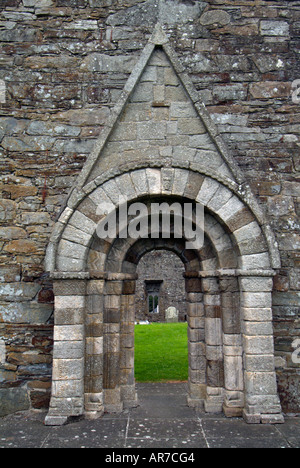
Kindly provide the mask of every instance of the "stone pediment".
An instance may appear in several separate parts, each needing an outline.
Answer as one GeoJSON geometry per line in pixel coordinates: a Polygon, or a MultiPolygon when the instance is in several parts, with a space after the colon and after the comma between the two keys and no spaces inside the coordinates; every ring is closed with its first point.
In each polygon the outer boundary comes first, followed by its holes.
{"type": "Polygon", "coordinates": [[[153,34],[143,51],[128,80],[105,128],[92,151],[82,172],[77,181],[77,188],[81,189],[88,184],[93,183],[97,185],[103,174],[113,168],[128,170],[138,165],[176,166],[184,164],[208,175],[240,184],[244,182],[243,175],[234,161],[222,139],[216,126],[212,121],[194,85],[186,73],[161,26],[157,24],[153,34]]]}

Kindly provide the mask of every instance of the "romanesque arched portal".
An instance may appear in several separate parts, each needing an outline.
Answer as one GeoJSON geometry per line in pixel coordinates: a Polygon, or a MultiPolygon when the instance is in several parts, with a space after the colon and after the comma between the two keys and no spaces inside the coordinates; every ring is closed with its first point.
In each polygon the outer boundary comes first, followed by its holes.
{"type": "Polygon", "coordinates": [[[243,415],[248,422],[280,422],[282,418],[275,377],[272,319],[272,278],[279,265],[279,256],[274,238],[255,199],[222,140],[162,30],[158,25],[125,87],[106,127],[77,181],[53,232],[47,255],[47,268],[54,280],[55,316],[52,397],[46,424],[63,424],[69,416],[100,417],[104,411],[119,411],[136,403],[134,375],[134,296],[138,262],[146,252],[163,249],[176,253],[185,265],[186,298],[188,305],[189,349],[189,386],[188,401],[190,405],[202,407],[209,412],[224,411],[227,416],[243,415]],[[98,226],[103,219],[103,206],[112,205],[118,213],[124,200],[129,204],[142,203],[148,208],[154,203],[202,205],[204,209],[204,240],[201,246],[186,247],[187,238],[165,237],[158,222],[156,235],[139,239],[121,235],[120,225],[114,236],[105,239],[99,236],[98,226]]]}

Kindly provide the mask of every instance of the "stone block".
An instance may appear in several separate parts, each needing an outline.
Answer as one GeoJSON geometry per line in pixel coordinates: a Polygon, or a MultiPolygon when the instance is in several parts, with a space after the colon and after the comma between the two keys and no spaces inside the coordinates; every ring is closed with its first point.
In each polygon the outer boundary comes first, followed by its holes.
{"type": "Polygon", "coordinates": [[[243,339],[243,347],[246,354],[250,354],[259,355],[257,354],[266,355],[270,355],[274,353],[274,347],[273,336],[245,336],[244,334],[243,339]]]}
{"type": "Polygon", "coordinates": [[[54,329],[54,340],[57,341],[62,341],[66,342],[71,341],[79,341],[84,339],[84,325],[56,325],[54,329]]]}
{"type": "Polygon", "coordinates": [[[244,357],[244,364],[245,370],[249,371],[250,372],[274,372],[274,356],[272,355],[252,355],[246,354],[244,357]]]}
{"type": "Polygon", "coordinates": [[[97,225],[94,221],[89,218],[82,213],[78,211],[75,211],[71,218],[69,222],[71,226],[72,226],[90,235],[94,233],[96,229],[97,225]]]}
{"type": "Polygon", "coordinates": [[[0,300],[3,301],[13,302],[16,301],[26,301],[33,300],[41,288],[40,285],[32,283],[26,283],[18,282],[16,283],[4,283],[0,284],[0,300]]]}
{"type": "Polygon", "coordinates": [[[104,310],[103,317],[103,322],[106,323],[120,323],[121,319],[121,310],[119,309],[110,309],[108,308],[104,310]]]}
{"type": "Polygon", "coordinates": [[[100,296],[103,294],[105,282],[104,280],[89,280],[87,283],[87,295],[93,295],[100,296]]]}
{"type": "Polygon", "coordinates": [[[184,170],[179,169],[175,169],[173,185],[172,190],[172,194],[176,195],[180,195],[182,196],[185,190],[187,184],[188,178],[188,172],[184,170]]]}
{"type": "Polygon", "coordinates": [[[241,345],[223,345],[223,350],[224,356],[242,356],[243,354],[243,349],[241,345]]]}
{"type": "Polygon", "coordinates": [[[147,194],[149,189],[148,185],[147,174],[146,176],[146,171],[144,169],[142,170],[135,171],[131,173],[131,178],[137,194],[139,196],[147,194]]]}
{"type": "Polygon", "coordinates": [[[211,345],[215,346],[222,345],[222,326],[221,319],[219,318],[205,318],[205,325],[206,343],[207,345],[211,345]]]}
{"type": "Polygon", "coordinates": [[[63,239],[68,240],[77,244],[87,246],[90,242],[91,238],[90,234],[86,233],[81,230],[69,225],[65,228],[65,229],[62,236],[63,239]]]}
{"type": "Polygon", "coordinates": [[[260,254],[245,255],[241,256],[238,260],[239,268],[247,270],[252,269],[269,269],[270,267],[270,257],[268,253],[258,253],[260,254]]]}
{"type": "Polygon", "coordinates": [[[272,306],[272,297],[270,293],[264,292],[244,292],[242,295],[241,299],[241,303],[242,307],[249,308],[271,308],[272,306]]]}
{"type": "Polygon", "coordinates": [[[27,233],[24,229],[15,227],[0,227],[0,238],[3,240],[12,240],[25,238],[27,237],[27,233]]]}
{"type": "Polygon", "coordinates": [[[196,200],[198,203],[202,203],[205,207],[207,204],[212,198],[220,187],[219,183],[214,180],[209,178],[205,178],[197,197],[196,200]]]}
{"type": "Polygon", "coordinates": [[[250,85],[249,89],[251,96],[255,99],[263,99],[282,98],[286,98],[290,96],[291,90],[291,83],[281,82],[265,81],[267,82],[262,82],[254,83],[250,85]]]}
{"type": "Polygon", "coordinates": [[[80,341],[57,341],[54,346],[53,353],[53,358],[56,359],[78,359],[83,358],[85,345],[83,340],[78,340],[80,341]]]}
{"type": "Polygon", "coordinates": [[[55,318],[54,316],[55,325],[61,326],[70,325],[80,325],[84,323],[85,313],[85,309],[75,308],[68,308],[66,309],[57,309],[55,312],[55,318]]]}
{"type": "Polygon", "coordinates": [[[205,337],[204,329],[193,329],[189,327],[188,330],[188,337],[189,341],[194,342],[198,342],[203,341],[204,343],[205,337]]]}
{"type": "Polygon", "coordinates": [[[120,177],[116,178],[116,182],[121,192],[126,199],[131,199],[136,197],[136,193],[132,182],[129,174],[125,174],[120,177]]]}
{"type": "Polygon", "coordinates": [[[206,396],[206,384],[196,383],[189,382],[189,397],[193,399],[204,399],[206,396]]]}
{"type": "Polygon", "coordinates": [[[149,190],[151,194],[161,194],[161,174],[160,170],[147,168],[146,171],[147,178],[148,180],[149,190]]]}
{"type": "Polygon", "coordinates": [[[0,322],[5,322],[18,324],[43,324],[47,323],[53,313],[53,304],[44,304],[32,302],[28,301],[29,302],[6,302],[0,303],[0,322]]]}
{"type": "MultiPolygon", "coordinates": [[[[83,396],[79,397],[62,398],[58,398],[53,395],[51,398],[49,414],[51,417],[55,416],[59,416],[59,418],[63,420],[62,415],[67,415],[67,417],[78,416],[82,416],[84,409],[84,402],[83,396]]],[[[48,425],[53,425],[51,421],[47,420],[48,425]]],[[[65,424],[62,421],[61,424],[65,424]]]]}
{"type": "MultiPolygon", "coordinates": [[[[244,84],[236,83],[231,84],[217,85],[213,87],[213,95],[214,99],[218,102],[222,102],[234,100],[245,100],[248,90],[248,86],[244,84]]],[[[240,66],[245,70],[248,66],[248,62],[241,62],[240,66]]],[[[226,65],[230,67],[232,65],[230,64],[226,65]]],[[[222,57],[221,60],[222,62],[222,57]]]]}
{"type": "Polygon", "coordinates": [[[224,386],[224,365],[223,361],[207,361],[207,385],[211,387],[220,388],[218,387],[223,388],[224,386]]]}
{"type": "Polygon", "coordinates": [[[242,338],[240,334],[227,334],[223,333],[223,344],[227,346],[241,346],[242,344],[242,338]]]}
{"type": "Polygon", "coordinates": [[[274,36],[285,37],[289,36],[289,23],[285,21],[266,20],[262,20],[260,23],[260,34],[264,36],[274,36]]]}
{"type": "Polygon", "coordinates": [[[220,187],[215,194],[211,200],[209,201],[207,206],[214,212],[218,212],[221,208],[223,206],[231,199],[233,195],[231,191],[225,187],[224,186],[220,186],[220,187]]]}
{"type": "Polygon", "coordinates": [[[52,394],[56,397],[60,398],[77,397],[81,397],[83,393],[83,380],[68,380],[64,381],[53,381],[52,388],[52,394]]]}
{"type": "Polygon", "coordinates": [[[224,355],[224,364],[225,386],[226,390],[237,391],[241,391],[244,389],[243,376],[243,367],[242,356],[230,356],[224,355]]]}
{"type": "Polygon", "coordinates": [[[245,387],[246,391],[249,395],[253,394],[254,395],[277,395],[277,387],[276,380],[274,372],[251,372],[245,371],[245,387]]]}
{"type": "Polygon", "coordinates": [[[259,321],[261,322],[249,321],[243,321],[242,326],[242,332],[246,335],[250,336],[269,335],[273,335],[273,329],[272,322],[265,322],[259,321]]]}
{"type": "Polygon", "coordinates": [[[194,108],[190,103],[182,102],[172,102],[170,108],[170,118],[172,119],[185,118],[196,118],[197,116],[196,110],[194,108]]]}
{"type": "Polygon", "coordinates": [[[207,360],[212,361],[219,361],[223,359],[223,347],[221,346],[214,346],[206,345],[206,356],[207,360]]]}
{"type": "Polygon", "coordinates": [[[57,296],[72,296],[85,295],[86,289],[86,281],[78,280],[58,280],[60,281],[55,281],[53,282],[53,286],[54,294],[57,296]]]}
{"type": "Polygon", "coordinates": [[[200,293],[188,292],[190,293],[186,293],[186,298],[189,306],[189,303],[201,303],[203,300],[203,295],[204,294],[200,293]]]}
{"type": "Polygon", "coordinates": [[[200,303],[188,303],[188,309],[187,307],[188,315],[191,317],[204,317],[204,305],[200,303]]]}
{"type": "Polygon", "coordinates": [[[145,102],[152,102],[154,98],[153,89],[153,84],[150,82],[144,82],[139,84],[131,97],[130,102],[134,103],[145,102]]]}
{"type": "Polygon", "coordinates": [[[20,254],[22,255],[37,254],[38,252],[38,246],[37,242],[25,239],[20,239],[22,240],[14,240],[5,245],[4,249],[4,252],[10,253],[16,255],[20,254]]]}
{"type": "Polygon", "coordinates": [[[281,413],[279,398],[277,394],[270,395],[266,394],[250,394],[250,392],[247,396],[245,408],[251,414],[259,413],[272,414],[281,413]]]}
{"type": "Polygon", "coordinates": [[[86,56],[80,66],[80,70],[84,72],[100,72],[104,73],[108,71],[112,72],[125,73],[131,73],[136,62],[135,58],[131,56],[111,56],[97,53],[93,53],[86,56]]]}
{"type": "Polygon", "coordinates": [[[267,322],[272,321],[272,309],[270,308],[248,308],[242,307],[241,309],[241,313],[243,320],[247,321],[251,321],[258,322],[258,321],[267,322]]]}
{"type": "Polygon", "coordinates": [[[62,380],[66,381],[71,380],[79,380],[83,379],[84,375],[84,358],[76,359],[59,359],[55,358],[53,361],[53,380],[62,380]]]}
{"type": "Polygon", "coordinates": [[[188,316],[188,323],[190,328],[195,329],[204,329],[205,325],[205,321],[204,317],[196,317],[188,316]]]}
{"type": "Polygon", "coordinates": [[[85,259],[86,255],[86,247],[82,245],[78,244],[62,239],[59,244],[58,251],[58,255],[60,255],[64,257],[81,259],[85,259]]]}
{"type": "Polygon", "coordinates": [[[70,295],[60,296],[56,295],[55,298],[55,308],[58,309],[74,309],[78,308],[79,309],[83,309],[85,306],[85,296],[75,295],[70,295]]]}
{"type": "Polygon", "coordinates": [[[164,122],[153,122],[149,121],[151,122],[144,122],[138,123],[137,128],[137,137],[141,140],[161,140],[165,138],[167,133],[166,127],[166,123],[164,122]]]}
{"type": "Polygon", "coordinates": [[[110,309],[114,309],[119,310],[120,308],[121,303],[121,299],[119,295],[107,295],[106,297],[105,295],[104,302],[105,308],[110,309]]]}
{"type": "Polygon", "coordinates": [[[234,216],[244,208],[244,205],[234,194],[223,206],[219,207],[219,208],[216,212],[222,220],[226,221],[234,216]]]}
{"type": "Polygon", "coordinates": [[[240,279],[239,277],[239,283],[241,291],[262,292],[268,292],[272,291],[273,287],[273,278],[259,277],[253,277],[245,278],[241,277],[240,279]]]}
{"type": "Polygon", "coordinates": [[[213,25],[215,28],[217,25],[222,26],[227,25],[231,20],[230,14],[223,10],[211,10],[213,11],[208,11],[202,14],[201,18],[200,19],[200,23],[205,26],[208,26],[213,25]]]}
{"type": "Polygon", "coordinates": [[[29,410],[30,406],[30,402],[28,392],[26,386],[15,388],[0,388],[0,417],[3,417],[12,413],[29,410]]]}
{"type": "Polygon", "coordinates": [[[253,222],[242,227],[235,231],[233,234],[237,243],[242,243],[240,242],[248,241],[261,235],[261,230],[256,221],[253,222]]]}

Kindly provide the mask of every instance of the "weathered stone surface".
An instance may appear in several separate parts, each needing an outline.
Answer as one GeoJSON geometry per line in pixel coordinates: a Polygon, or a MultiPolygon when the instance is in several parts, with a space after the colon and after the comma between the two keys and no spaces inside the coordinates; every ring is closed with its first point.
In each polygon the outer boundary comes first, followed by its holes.
{"type": "MultiPolygon", "coordinates": [[[[24,344],[24,363],[19,370],[24,382],[40,373],[50,376],[49,362],[34,363],[36,359],[48,360],[38,352],[42,345],[46,355],[51,356],[50,329],[42,330],[52,319],[53,306],[50,302],[52,285],[44,270],[43,261],[53,222],[58,218],[70,190],[88,155],[92,153],[96,138],[111,129],[116,115],[113,105],[121,96],[121,104],[130,99],[101,157],[101,164],[97,169],[97,185],[129,169],[132,161],[140,170],[119,180],[104,197],[104,191],[91,194],[88,202],[78,210],[82,214],[65,229],[56,268],[80,274],[86,270],[84,247],[89,246],[98,219],[92,212],[98,203],[111,195],[115,199],[120,192],[139,197],[154,194],[199,197],[241,244],[228,246],[228,239],[212,227],[213,249],[205,245],[201,253],[203,270],[216,271],[219,267],[218,261],[245,269],[269,269],[268,254],[262,248],[262,237],[253,235],[258,232],[253,215],[240,199],[248,182],[258,198],[263,214],[256,210],[261,225],[271,222],[278,243],[283,267],[278,272],[273,299],[276,355],[282,366],[278,372],[280,389],[286,410],[299,411],[298,377],[288,355],[291,341],[298,332],[297,315],[299,280],[298,231],[299,197],[298,162],[299,109],[295,101],[297,91],[292,84],[297,77],[296,42],[299,32],[296,8],[282,8],[275,2],[267,6],[244,3],[197,2],[138,0],[116,3],[109,0],[59,0],[55,6],[53,0],[4,0],[0,36],[2,43],[0,80],[5,89],[5,103],[1,102],[0,137],[0,213],[1,289],[0,320],[5,328],[3,339],[11,345],[10,356],[21,361],[18,343],[24,344]],[[172,67],[165,53],[160,49],[151,58],[132,97],[122,90],[158,20],[164,27],[153,36],[151,47],[155,41],[166,46],[169,37],[181,60],[172,67]],[[214,135],[222,135],[243,175],[238,193],[227,200],[235,177],[231,174],[218,151],[207,136],[207,125],[214,135]],[[184,167],[192,167],[226,181],[226,190],[207,176],[201,184],[190,178],[184,167]],[[201,123],[182,82],[201,111],[203,99],[216,124],[211,126],[205,114],[201,123]],[[242,256],[236,264],[228,260],[234,249],[242,256]],[[183,71],[187,72],[197,91],[192,88],[183,71]],[[161,164],[164,168],[160,176],[156,171],[161,164]],[[34,342],[28,353],[27,340],[34,342]],[[122,131],[117,128],[119,122],[125,123],[122,131]]],[[[241,312],[246,338],[269,336],[272,313],[270,301],[258,300],[257,294],[270,292],[270,280],[247,280],[240,280],[240,286],[248,295],[243,301],[241,312]]],[[[205,303],[206,319],[223,318],[224,331],[237,331],[235,311],[225,298],[222,306],[205,303]]],[[[204,339],[204,314],[203,299],[195,296],[189,310],[190,339],[204,339]]],[[[111,246],[93,246],[87,266],[103,277],[105,253],[111,246]]],[[[99,311],[93,302],[88,321],[93,334],[102,334],[103,301],[99,301],[99,311]]],[[[80,324],[82,309],[61,308],[60,326],[80,324]]],[[[6,361],[1,375],[5,385],[18,379],[18,370],[6,361]]],[[[270,372],[267,359],[259,364],[256,354],[249,354],[249,373],[257,365],[261,372],[270,372]]],[[[221,394],[208,394],[207,408],[222,408],[221,394]]],[[[240,345],[229,343],[225,345],[224,356],[240,356],[240,345]]],[[[199,277],[187,282],[188,294],[200,295],[199,277]]],[[[190,271],[199,271],[199,263],[185,251],[184,256],[190,271]]],[[[75,395],[70,402],[55,402],[65,409],[82,406],[75,395]]],[[[221,368],[214,364],[209,366],[209,377],[215,384],[221,368]]],[[[219,356],[217,346],[208,345],[210,361],[219,356]]],[[[69,296],[87,294],[78,284],[78,290],[70,285],[69,296]]],[[[79,196],[74,190],[70,206],[75,209],[79,196]]],[[[62,225],[68,223],[70,213],[64,213],[60,220],[62,225]]],[[[255,410],[267,407],[261,402],[252,400],[255,410]]],[[[124,290],[129,297],[134,294],[134,286],[124,290]]],[[[128,262],[125,267],[133,274],[134,264],[128,262]]],[[[125,317],[132,320],[132,310],[126,309],[125,317]]],[[[130,356],[123,356],[124,364],[131,365],[130,356]]],[[[122,316],[114,311],[111,318],[117,321],[122,316]]],[[[68,359],[76,359],[75,347],[68,359]]],[[[178,244],[175,251],[183,253],[182,246],[178,244]]],[[[116,321],[106,325],[119,327],[116,321]]],[[[58,295],[68,295],[61,289],[58,295]]],[[[129,345],[130,338],[121,341],[129,345]]],[[[206,367],[202,362],[202,376],[206,367]]]]}
{"type": "Polygon", "coordinates": [[[14,240],[10,242],[4,247],[4,251],[9,253],[18,254],[33,254],[37,253],[38,249],[36,242],[28,240],[14,240]]]}
{"type": "Polygon", "coordinates": [[[22,387],[18,388],[0,388],[0,417],[2,417],[15,412],[28,410],[30,407],[30,402],[28,394],[26,387],[22,387]]]}
{"type": "Polygon", "coordinates": [[[131,72],[136,62],[135,58],[131,57],[124,56],[120,57],[116,56],[109,56],[102,54],[92,54],[85,58],[80,67],[81,71],[96,72],[100,72],[104,73],[111,72],[132,73],[131,72]]]}
{"type": "Polygon", "coordinates": [[[284,36],[289,36],[289,25],[287,22],[283,21],[276,21],[262,20],[260,24],[260,33],[264,36],[274,36],[279,37],[284,36]]]}
{"type": "Polygon", "coordinates": [[[291,93],[291,84],[283,82],[275,82],[269,81],[271,82],[264,82],[252,84],[250,86],[250,92],[253,98],[261,99],[280,98],[288,97],[291,93]]]}
{"type": "Polygon", "coordinates": [[[225,11],[223,10],[215,10],[211,11],[208,11],[202,14],[200,21],[201,24],[206,26],[211,25],[217,25],[215,24],[221,25],[225,25],[229,23],[231,19],[230,15],[225,11]]]}

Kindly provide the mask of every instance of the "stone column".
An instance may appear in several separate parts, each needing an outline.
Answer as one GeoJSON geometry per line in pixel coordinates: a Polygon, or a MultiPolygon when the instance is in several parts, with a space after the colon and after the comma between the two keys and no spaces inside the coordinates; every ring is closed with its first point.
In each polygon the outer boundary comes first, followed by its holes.
{"type": "Polygon", "coordinates": [[[244,359],[245,401],[245,406],[243,414],[245,420],[249,423],[283,423],[283,417],[280,403],[277,391],[277,386],[274,359],[274,343],[272,321],[272,277],[266,277],[266,272],[262,272],[262,276],[245,276],[239,278],[241,293],[242,317],[242,328],[244,359]]]}
{"type": "Polygon", "coordinates": [[[224,414],[228,417],[238,417],[242,416],[244,405],[244,391],[243,362],[242,357],[243,353],[241,331],[240,306],[240,296],[238,278],[234,276],[224,276],[220,278],[221,303],[222,311],[223,344],[224,364],[224,381],[225,395],[223,407],[224,414]]]}
{"type": "Polygon", "coordinates": [[[205,277],[202,281],[204,296],[205,320],[205,338],[206,348],[207,370],[207,393],[204,405],[205,411],[215,413],[222,412],[222,408],[224,399],[224,371],[223,350],[222,329],[221,306],[221,301],[218,281],[218,277],[205,277]]]}
{"type": "Polygon", "coordinates": [[[188,327],[188,352],[189,370],[188,393],[187,401],[189,406],[203,409],[203,404],[206,393],[206,364],[204,334],[205,336],[204,329],[205,325],[204,318],[204,312],[203,297],[201,283],[201,279],[197,277],[189,279],[186,273],[186,295],[187,305],[188,327]]]}
{"type": "Polygon", "coordinates": [[[138,398],[135,385],[134,364],[134,340],[135,318],[135,293],[136,283],[135,279],[123,280],[122,286],[121,311],[121,322],[120,351],[121,355],[120,370],[121,399],[125,408],[135,407],[138,406],[138,398]]]}
{"type": "Polygon", "coordinates": [[[104,360],[103,377],[104,399],[104,407],[105,411],[115,413],[121,412],[123,409],[123,404],[121,400],[120,381],[120,342],[121,320],[121,304],[122,282],[110,278],[105,280],[104,307],[104,315],[103,319],[104,323],[104,360]]]}
{"type": "Polygon", "coordinates": [[[103,294],[105,281],[101,279],[88,280],[87,291],[86,318],[85,322],[86,330],[86,354],[85,377],[85,416],[90,419],[98,418],[102,416],[104,410],[103,405],[103,294]]]}
{"type": "Polygon", "coordinates": [[[84,411],[84,362],[85,340],[85,326],[84,322],[85,310],[86,288],[86,273],[70,275],[66,273],[54,274],[55,314],[53,362],[52,392],[49,412],[45,420],[45,425],[61,425],[65,423],[69,417],[82,415],[84,411]]]}

